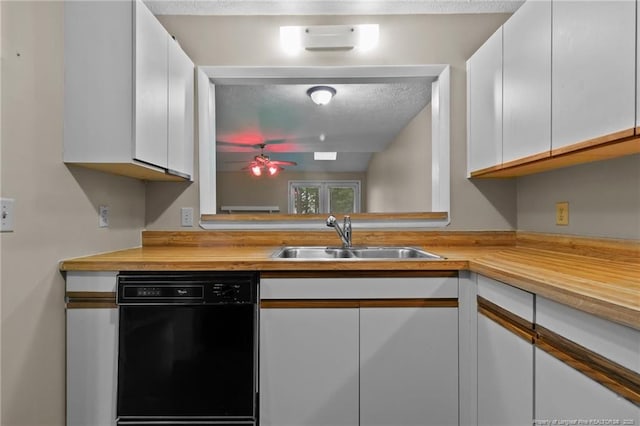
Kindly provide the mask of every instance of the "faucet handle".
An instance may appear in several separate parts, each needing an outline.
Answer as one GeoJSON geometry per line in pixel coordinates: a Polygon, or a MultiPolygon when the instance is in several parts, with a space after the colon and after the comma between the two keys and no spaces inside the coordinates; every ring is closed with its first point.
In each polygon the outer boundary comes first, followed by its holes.
{"type": "Polygon", "coordinates": [[[331,215],[327,217],[326,222],[326,226],[332,227],[334,226],[336,221],[336,217],[332,215],[331,215]]]}

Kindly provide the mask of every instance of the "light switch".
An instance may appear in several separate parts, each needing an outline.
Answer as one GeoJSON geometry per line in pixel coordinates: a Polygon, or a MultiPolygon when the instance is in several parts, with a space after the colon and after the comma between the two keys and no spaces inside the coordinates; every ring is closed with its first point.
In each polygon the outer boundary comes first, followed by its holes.
{"type": "Polygon", "coordinates": [[[182,208],[181,209],[181,226],[184,227],[193,227],[194,220],[193,215],[193,208],[189,207],[184,207],[182,208]]]}
{"type": "Polygon", "coordinates": [[[6,198],[0,198],[0,232],[14,232],[14,199],[6,198]]]}
{"type": "Polygon", "coordinates": [[[556,225],[565,226],[569,224],[569,202],[557,202],[556,205],[556,225]]]}
{"type": "Polygon", "coordinates": [[[106,205],[100,205],[99,208],[99,227],[102,228],[108,228],[109,226],[109,207],[106,205]]]}

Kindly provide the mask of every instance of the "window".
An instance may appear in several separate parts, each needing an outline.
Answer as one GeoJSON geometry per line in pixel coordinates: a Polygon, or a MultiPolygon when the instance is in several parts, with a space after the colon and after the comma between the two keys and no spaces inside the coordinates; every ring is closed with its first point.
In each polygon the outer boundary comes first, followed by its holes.
{"type": "Polygon", "coordinates": [[[356,213],[360,211],[360,181],[289,181],[289,213],[294,214],[322,214],[326,213],[339,214],[356,213]]]}

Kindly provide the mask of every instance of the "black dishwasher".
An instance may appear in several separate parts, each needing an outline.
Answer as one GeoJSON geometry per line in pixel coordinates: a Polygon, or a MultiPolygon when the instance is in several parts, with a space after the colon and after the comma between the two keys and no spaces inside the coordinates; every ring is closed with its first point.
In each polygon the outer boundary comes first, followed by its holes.
{"type": "Polygon", "coordinates": [[[127,273],[118,274],[117,300],[119,308],[119,344],[117,388],[117,425],[230,425],[255,425],[257,421],[257,340],[258,320],[257,295],[258,275],[254,273],[183,273],[179,272],[145,273],[127,273]]]}

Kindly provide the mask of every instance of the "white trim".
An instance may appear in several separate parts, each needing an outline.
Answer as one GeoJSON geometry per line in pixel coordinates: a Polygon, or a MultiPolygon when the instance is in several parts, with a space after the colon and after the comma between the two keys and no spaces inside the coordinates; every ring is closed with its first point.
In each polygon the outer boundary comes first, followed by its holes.
{"type": "Polygon", "coordinates": [[[280,211],[280,207],[276,205],[268,205],[264,206],[252,205],[247,206],[243,205],[222,205],[220,208],[221,212],[226,212],[230,213],[237,212],[266,212],[271,213],[280,211]]]}
{"type": "Polygon", "coordinates": [[[215,87],[211,84],[207,75],[199,68],[197,72],[198,117],[199,147],[199,170],[200,214],[209,214],[216,211],[216,196],[215,192],[216,184],[216,172],[215,168],[216,156],[216,151],[210,149],[212,142],[215,144],[215,87]]]}
{"type": "Polygon", "coordinates": [[[448,65],[439,76],[438,80],[432,83],[432,198],[431,211],[444,211],[449,212],[449,223],[451,218],[450,207],[450,68],[448,65]]]}
{"type": "MultiPolygon", "coordinates": [[[[217,214],[215,187],[215,149],[210,149],[211,141],[215,141],[215,84],[253,84],[267,82],[272,85],[281,82],[292,83],[317,81],[323,83],[351,82],[354,78],[359,81],[383,83],[392,79],[438,77],[438,90],[437,128],[433,130],[440,143],[432,143],[434,158],[438,157],[438,176],[433,188],[432,211],[449,211],[450,189],[449,143],[450,135],[450,66],[445,64],[437,65],[413,65],[397,66],[393,65],[337,67],[333,66],[311,67],[276,67],[198,66],[198,79],[200,182],[200,215],[217,214]],[[207,86],[207,77],[211,83],[207,86]]],[[[296,221],[296,224],[253,221],[249,223],[241,222],[228,223],[200,222],[202,229],[313,229],[314,225],[296,221]]],[[[420,228],[443,227],[449,224],[449,220],[400,220],[359,222],[369,228],[420,228]]]]}
{"type": "Polygon", "coordinates": [[[249,66],[245,67],[227,66],[203,66],[197,67],[209,77],[214,84],[252,84],[269,82],[269,84],[286,83],[292,84],[298,82],[309,82],[315,79],[321,82],[339,83],[343,79],[348,82],[353,79],[370,83],[383,83],[392,79],[405,78],[409,79],[413,78],[438,77],[449,65],[439,64],[437,65],[417,65],[395,66],[391,65],[369,66],[325,66],[309,67],[305,66],[283,67],[269,67],[249,66]]]}
{"type": "MultiPolygon", "coordinates": [[[[295,231],[326,230],[328,229],[324,221],[315,219],[310,220],[282,221],[261,221],[207,222],[201,222],[200,225],[204,230],[284,230],[295,231]]],[[[396,229],[420,229],[427,228],[444,227],[448,225],[448,220],[442,219],[431,219],[419,220],[413,219],[377,220],[366,220],[360,219],[351,222],[353,229],[379,229],[383,230],[396,229]]]]}

